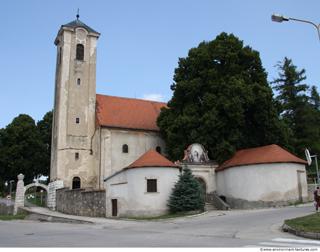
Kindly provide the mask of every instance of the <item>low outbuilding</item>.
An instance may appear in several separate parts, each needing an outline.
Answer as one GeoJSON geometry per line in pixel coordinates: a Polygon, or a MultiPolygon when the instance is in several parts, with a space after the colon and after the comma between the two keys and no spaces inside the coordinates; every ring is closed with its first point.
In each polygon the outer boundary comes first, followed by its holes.
{"type": "Polygon", "coordinates": [[[106,217],[144,217],[157,216],[165,214],[168,212],[167,202],[180,173],[180,167],[170,161],[154,150],[149,150],[134,162],[127,167],[105,179],[106,197],[106,217]]]}
{"type": "Polygon", "coordinates": [[[307,163],[305,160],[301,159],[277,145],[274,144],[265,146],[241,150],[237,151],[233,157],[225,162],[216,169],[217,194],[222,198],[233,208],[253,208],[286,205],[293,203],[306,201],[308,197],[307,187],[306,170],[305,166],[307,163]]]}

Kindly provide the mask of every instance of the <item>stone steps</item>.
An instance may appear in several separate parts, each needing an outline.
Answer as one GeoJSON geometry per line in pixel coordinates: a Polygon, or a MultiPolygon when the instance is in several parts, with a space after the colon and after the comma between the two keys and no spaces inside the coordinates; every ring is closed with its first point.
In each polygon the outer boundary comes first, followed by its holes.
{"type": "Polygon", "coordinates": [[[212,203],[206,202],[205,203],[204,210],[207,211],[217,210],[217,209],[212,203]]]}

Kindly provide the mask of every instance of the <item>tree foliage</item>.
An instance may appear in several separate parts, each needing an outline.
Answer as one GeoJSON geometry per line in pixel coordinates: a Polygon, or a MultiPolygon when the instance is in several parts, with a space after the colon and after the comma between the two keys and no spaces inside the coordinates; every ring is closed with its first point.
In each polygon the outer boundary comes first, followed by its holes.
{"type": "Polygon", "coordinates": [[[184,168],[182,174],[180,174],[178,182],[174,186],[172,193],[169,199],[168,205],[171,213],[191,211],[194,210],[204,210],[204,198],[202,189],[200,184],[197,180],[192,174],[191,170],[188,168],[184,168]]]}
{"type": "Polygon", "coordinates": [[[173,97],[168,103],[168,108],[163,108],[158,119],[158,124],[162,135],[166,142],[169,157],[174,160],[181,159],[184,150],[190,143],[199,142],[208,149],[210,158],[221,162],[230,157],[236,149],[259,146],[274,143],[279,143],[286,146],[288,142],[288,130],[278,117],[276,107],[273,100],[272,90],[267,81],[267,75],[262,65],[258,52],[243,44],[238,38],[231,34],[221,33],[214,41],[200,43],[198,47],[190,50],[186,58],[179,58],[179,66],[175,69],[174,82],[171,87],[173,91],[173,97]]]}
{"type": "Polygon", "coordinates": [[[310,97],[307,92],[309,88],[307,84],[302,83],[306,78],[305,71],[304,69],[300,70],[293,64],[292,60],[285,57],[284,60],[277,65],[279,70],[279,77],[273,81],[274,88],[278,93],[276,99],[280,104],[280,113],[283,120],[292,131],[291,144],[295,153],[301,157],[304,157],[304,149],[308,148],[314,152],[319,154],[320,148],[320,126],[319,95],[315,86],[312,87],[310,97]]]}
{"type": "Polygon", "coordinates": [[[40,136],[42,144],[42,156],[41,160],[38,161],[41,162],[41,174],[46,176],[49,175],[50,169],[51,148],[52,125],[53,113],[53,111],[48,111],[44,116],[42,120],[40,120],[37,124],[37,128],[40,134],[40,136]]]}
{"type": "Polygon", "coordinates": [[[320,97],[318,92],[316,86],[312,86],[311,91],[310,102],[312,105],[316,110],[320,110],[320,97]]]}
{"type": "Polygon", "coordinates": [[[48,112],[43,119],[36,124],[34,120],[29,115],[21,114],[12,120],[13,121],[3,129],[0,129],[0,176],[1,180],[0,183],[4,183],[4,181],[16,180],[19,173],[25,174],[25,183],[32,182],[33,178],[42,175],[48,175],[49,171],[50,163],[51,130],[52,112],[48,112]]]}

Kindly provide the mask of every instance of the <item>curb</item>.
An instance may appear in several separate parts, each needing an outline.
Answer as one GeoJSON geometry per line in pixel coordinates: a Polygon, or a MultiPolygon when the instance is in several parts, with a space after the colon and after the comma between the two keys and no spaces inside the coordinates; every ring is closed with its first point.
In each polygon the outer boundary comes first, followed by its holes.
{"type": "Polygon", "coordinates": [[[34,220],[42,222],[50,222],[63,223],[82,224],[94,224],[94,222],[85,220],[82,220],[70,218],[56,216],[38,213],[37,213],[24,209],[28,214],[28,216],[24,219],[27,220],[34,220]]]}
{"type": "Polygon", "coordinates": [[[180,216],[182,217],[191,218],[204,215],[208,213],[210,211],[204,211],[204,212],[192,215],[180,216]]]}
{"type": "Polygon", "coordinates": [[[320,233],[308,232],[300,231],[295,229],[291,227],[286,224],[283,224],[282,226],[282,230],[283,232],[287,232],[301,237],[313,239],[320,240],[320,233]]]}

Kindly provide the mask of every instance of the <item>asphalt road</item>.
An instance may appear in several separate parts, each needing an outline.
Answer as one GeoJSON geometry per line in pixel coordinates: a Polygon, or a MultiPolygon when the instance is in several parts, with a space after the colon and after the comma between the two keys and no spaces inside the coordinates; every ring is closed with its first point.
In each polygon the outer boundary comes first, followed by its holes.
{"type": "Polygon", "coordinates": [[[73,224],[30,221],[23,220],[19,221],[0,221],[0,247],[316,247],[320,247],[320,241],[306,239],[282,232],[280,227],[285,219],[311,214],[314,210],[310,204],[303,206],[256,210],[236,210],[221,212],[214,211],[197,217],[160,221],[144,221],[112,220],[99,224],[73,224]]]}

